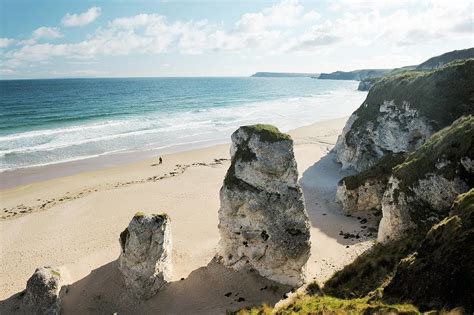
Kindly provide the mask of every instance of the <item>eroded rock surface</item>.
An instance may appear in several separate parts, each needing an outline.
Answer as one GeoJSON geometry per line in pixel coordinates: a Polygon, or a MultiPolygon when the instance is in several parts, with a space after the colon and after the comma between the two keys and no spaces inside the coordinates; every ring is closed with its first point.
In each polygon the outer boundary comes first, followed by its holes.
{"type": "Polygon", "coordinates": [[[27,283],[25,294],[22,301],[23,305],[22,311],[31,314],[42,314],[53,315],[60,314],[61,310],[60,299],[60,291],[62,283],[61,275],[58,269],[50,267],[41,267],[36,269],[35,273],[30,277],[27,283]]]}
{"type": "Polygon", "coordinates": [[[353,114],[349,120],[345,131],[338,139],[335,149],[337,153],[337,160],[342,164],[343,168],[353,168],[358,171],[363,171],[371,167],[388,152],[396,153],[405,152],[409,152],[415,150],[429,138],[433,132],[433,128],[427,119],[421,115],[417,110],[411,107],[410,103],[406,102],[401,106],[396,106],[393,101],[384,101],[379,108],[379,113],[374,121],[368,122],[363,129],[352,129],[351,126],[358,118],[357,114],[353,114]]]}
{"type": "Polygon", "coordinates": [[[308,216],[305,210],[302,192],[298,182],[298,174],[293,151],[293,142],[288,135],[280,133],[275,127],[266,125],[243,126],[233,133],[231,150],[232,162],[220,191],[219,228],[221,239],[219,245],[219,255],[224,265],[239,270],[255,270],[263,276],[281,283],[296,286],[303,284],[305,266],[310,254],[310,229],[308,216]]]}
{"type": "Polygon", "coordinates": [[[354,175],[343,178],[338,184],[336,195],[336,201],[341,204],[345,213],[352,214],[359,212],[366,212],[370,210],[380,211],[382,206],[382,199],[387,186],[388,180],[392,172],[392,168],[404,161],[406,155],[401,153],[397,154],[390,153],[386,155],[373,166],[367,170],[354,175]]]}
{"type": "Polygon", "coordinates": [[[467,191],[474,183],[474,173],[468,162],[474,155],[473,141],[474,137],[474,116],[461,117],[449,127],[442,130],[432,136],[425,145],[408,157],[405,162],[395,167],[382,200],[382,219],[379,226],[378,241],[383,242],[390,240],[398,239],[411,229],[420,229],[425,230],[437,223],[448,215],[451,205],[456,196],[467,191]]]}
{"type": "Polygon", "coordinates": [[[337,154],[337,158],[344,168],[352,168],[358,171],[362,171],[368,169],[387,153],[412,152],[419,148],[433,133],[451,124],[462,115],[474,114],[472,98],[474,94],[474,87],[471,83],[474,79],[474,60],[469,60],[454,62],[431,72],[411,72],[403,74],[388,76],[378,81],[371,87],[366,99],[360,107],[353,113],[348,122],[334,149],[337,154]]]}
{"type": "Polygon", "coordinates": [[[392,279],[384,289],[384,299],[389,300],[406,301],[417,304],[423,312],[434,309],[450,309],[461,306],[465,308],[466,313],[472,313],[474,309],[474,269],[472,265],[474,258],[474,243],[472,239],[474,231],[474,188],[470,191],[457,197],[449,217],[444,219],[429,230],[418,249],[400,262],[392,279]]]}
{"type": "Polygon", "coordinates": [[[171,259],[172,249],[170,226],[170,222],[169,218],[166,214],[158,215],[146,215],[138,212],[133,218],[126,229],[121,233],[120,237],[121,253],[118,261],[120,270],[122,274],[127,288],[134,297],[141,299],[148,299],[157,293],[159,289],[171,279],[172,271],[171,259]]]}

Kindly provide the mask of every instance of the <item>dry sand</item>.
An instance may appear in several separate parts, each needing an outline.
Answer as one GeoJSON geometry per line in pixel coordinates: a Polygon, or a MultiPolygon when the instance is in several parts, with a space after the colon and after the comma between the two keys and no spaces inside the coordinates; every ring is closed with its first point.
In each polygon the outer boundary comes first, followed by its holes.
{"type": "MultiPolygon", "coordinates": [[[[60,266],[70,285],[64,297],[64,313],[141,313],[156,312],[166,314],[220,314],[249,305],[278,302],[289,289],[250,273],[237,273],[224,268],[213,260],[219,238],[218,229],[219,190],[229,163],[229,145],[219,145],[208,148],[166,155],[161,166],[154,159],[25,185],[0,191],[1,208],[0,227],[0,301],[0,312],[10,310],[18,300],[14,294],[24,289],[27,280],[38,266],[60,266]],[[149,301],[139,303],[130,299],[124,291],[120,276],[117,272],[115,261],[119,254],[119,235],[137,211],[169,213],[172,221],[174,281],[149,301]]],[[[308,265],[308,277],[321,283],[373,244],[373,236],[366,232],[372,224],[361,224],[359,219],[343,215],[334,200],[336,184],[348,172],[342,172],[329,153],[342,129],[347,117],[299,128],[290,132],[295,142],[295,151],[307,208],[312,224],[311,236],[312,252],[308,265]],[[344,238],[341,232],[357,234],[359,238],[344,238]]]]}

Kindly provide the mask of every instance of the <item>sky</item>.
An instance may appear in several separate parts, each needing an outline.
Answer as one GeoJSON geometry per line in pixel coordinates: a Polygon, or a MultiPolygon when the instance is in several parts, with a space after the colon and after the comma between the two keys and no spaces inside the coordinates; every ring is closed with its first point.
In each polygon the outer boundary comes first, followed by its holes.
{"type": "Polygon", "coordinates": [[[310,1],[287,0],[275,1],[238,1],[108,0],[104,1],[42,0],[0,0],[0,79],[74,77],[226,76],[247,76],[259,71],[316,73],[367,68],[391,68],[421,63],[431,57],[445,52],[474,46],[474,0],[332,0],[310,1]]]}

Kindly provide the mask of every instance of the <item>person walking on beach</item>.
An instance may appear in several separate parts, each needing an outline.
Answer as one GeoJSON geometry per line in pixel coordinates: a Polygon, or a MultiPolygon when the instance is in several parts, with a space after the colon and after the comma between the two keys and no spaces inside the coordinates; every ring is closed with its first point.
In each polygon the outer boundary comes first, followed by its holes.
{"type": "Polygon", "coordinates": [[[159,158],[159,164],[162,164],[163,161],[161,155],[159,158]]]}

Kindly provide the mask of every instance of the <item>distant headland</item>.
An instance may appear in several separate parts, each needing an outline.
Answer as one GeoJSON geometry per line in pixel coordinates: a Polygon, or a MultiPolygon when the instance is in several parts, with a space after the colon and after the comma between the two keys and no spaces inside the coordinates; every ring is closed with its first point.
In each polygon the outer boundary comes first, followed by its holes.
{"type": "Polygon", "coordinates": [[[276,72],[257,72],[254,74],[250,76],[253,77],[313,77],[318,78],[320,74],[318,73],[296,73],[276,72]]]}

